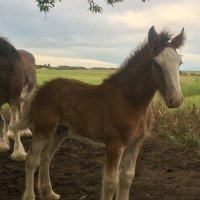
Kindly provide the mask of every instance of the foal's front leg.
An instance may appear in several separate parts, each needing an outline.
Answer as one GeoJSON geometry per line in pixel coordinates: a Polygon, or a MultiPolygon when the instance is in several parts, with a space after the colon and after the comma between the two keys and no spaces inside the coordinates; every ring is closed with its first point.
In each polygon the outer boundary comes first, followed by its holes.
{"type": "Polygon", "coordinates": [[[117,188],[118,182],[119,182],[118,177],[119,167],[122,156],[124,149],[124,147],[120,145],[117,145],[113,140],[113,144],[108,145],[106,148],[106,156],[105,169],[103,181],[102,192],[102,200],[113,200],[113,197],[117,188]]]}
{"type": "Polygon", "coordinates": [[[121,167],[119,177],[119,185],[117,190],[116,199],[117,200],[129,200],[129,192],[135,173],[135,169],[137,157],[140,150],[142,146],[143,142],[144,141],[141,141],[133,145],[128,146],[124,152],[121,163],[121,167]]]}

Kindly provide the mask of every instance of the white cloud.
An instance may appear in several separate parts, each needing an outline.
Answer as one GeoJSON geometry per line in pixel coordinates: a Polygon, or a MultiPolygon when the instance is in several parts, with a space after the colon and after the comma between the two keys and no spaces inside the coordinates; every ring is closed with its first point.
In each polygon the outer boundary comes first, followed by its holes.
{"type": "Polygon", "coordinates": [[[191,1],[185,0],[170,1],[162,0],[143,3],[139,0],[127,0],[121,4],[117,4],[114,8],[107,6],[103,0],[97,0],[104,8],[103,14],[94,14],[87,11],[88,5],[86,0],[81,1],[65,0],[61,3],[57,3],[55,8],[51,12],[47,14],[47,20],[44,19],[44,14],[40,13],[33,0],[17,0],[13,1],[1,0],[0,25],[0,34],[9,38],[16,48],[23,48],[28,50],[34,54],[37,59],[37,63],[49,63],[53,65],[59,65],[65,62],[70,62],[74,65],[89,65],[88,63],[107,65],[119,65],[129,53],[131,49],[135,47],[146,38],[149,29],[153,24],[158,31],[164,27],[168,27],[173,33],[177,34],[184,25],[187,36],[186,44],[182,51],[183,56],[187,52],[183,59],[189,65],[199,65],[200,61],[199,55],[200,53],[200,41],[199,37],[200,29],[199,21],[200,15],[200,0],[195,0],[191,1]]]}
{"type": "Polygon", "coordinates": [[[117,25],[118,24],[122,24],[130,28],[141,28],[148,27],[152,25],[155,25],[161,28],[166,25],[175,28],[174,25],[182,26],[184,25],[195,26],[199,23],[200,9],[199,10],[200,5],[200,1],[181,1],[174,1],[171,5],[167,5],[164,3],[160,5],[153,7],[145,7],[145,9],[139,10],[129,10],[123,13],[119,13],[112,15],[114,16],[110,19],[117,25]]]}
{"type": "Polygon", "coordinates": [[[58,66],[58,62],[60,66],[61,65],[78,66],[84,66],[89,68],[94,67],[100,67],[111,68],[115,68],[118,66],[112,63],[106,62],[105,62],[97,60],[88,59],[72,58],[61,57],[45,56],[36,56],[37,64],[46,64],[50,63],[52,67],[53,66],[58,66]]]}
{"type": "Polygon", "coordinates": [[[187,66],[191,65],[192,66],[199,66],[199,71],[200,69],[200,65],[196,65],[196,63],[199,63],[200,59],[200,54],[185,53],[184,55],[184,59],[183,60],[184,64],[188,65],[187,66]]]}

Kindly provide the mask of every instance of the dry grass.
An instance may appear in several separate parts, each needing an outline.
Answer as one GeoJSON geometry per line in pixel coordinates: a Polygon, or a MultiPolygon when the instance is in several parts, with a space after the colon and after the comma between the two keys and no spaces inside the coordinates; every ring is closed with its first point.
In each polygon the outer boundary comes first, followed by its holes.
{"type": "Polygon", "coordinates": [[[155,102],[155,110],[154,108],[155,115],[155,119],[153,131],[154,132],[160,137],[164,139],[168,139],[172,141],[176,144],[183,147],[197,152],[200,153],[200,110],[194,103],[192,108],[184,109],[183,110],[177,109],[173,112],[166,111],[162,101],[157,99],[155,102]]]}

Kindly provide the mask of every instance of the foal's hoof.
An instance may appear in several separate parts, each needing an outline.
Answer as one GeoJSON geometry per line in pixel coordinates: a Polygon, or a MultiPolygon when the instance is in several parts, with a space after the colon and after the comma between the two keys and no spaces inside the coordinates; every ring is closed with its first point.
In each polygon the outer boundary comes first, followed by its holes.
{"type": "Polygon", "coordinates": [[[8,129],[7,133],[7,137],[13,140],[14,140],[14,134],[12,130],[8,129]]]}
{"type": "Polygon", "coordinates": [[[10,148],[9,141],[5,139],[0,139],[0,153],[3,152],[5,152],[9,150],[10,148]]]}
{"type": "Polygon", "coordinates": [[[28,129],[26,129],[22,131],[21,130],[20,135],[22,137],[31,137],[32,136],[32,132],[28,129]]]}
{"type": "Polygon", "coordinates": [[[23,151],[14,151],[11,156],[11,159],[15,161],[25,161],[26,159],[27,153],[26,153],[23,151]]]}
{"type": "Polygon", "coordinates": [[[60,195],[56,194],[52,191],[51,192],[45,195],[41,195],[41,200],[59,200],[60,199],[60,195]]]}
{"type": "Polygon", "coordinates": [[[25,194],[24,194],[22,198],[22,200],[35,200],[35,195],[33,194],[27,194],[29,195],[25,194]]]}

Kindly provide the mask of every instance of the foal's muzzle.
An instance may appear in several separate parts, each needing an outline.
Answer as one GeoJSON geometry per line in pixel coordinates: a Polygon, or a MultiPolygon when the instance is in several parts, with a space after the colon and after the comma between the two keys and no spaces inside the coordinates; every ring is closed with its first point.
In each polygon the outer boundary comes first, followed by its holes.
{"type": "Polygon", "coordinates": [[[183,102],[183,98],[182,93],[181,95],[175,96],[169,96],[165,98],[165,101],[168,107],[171,108],[178,108],[181,104],[183,102]]]}

